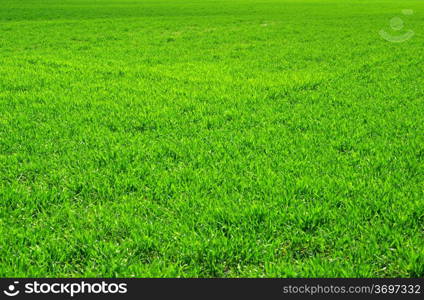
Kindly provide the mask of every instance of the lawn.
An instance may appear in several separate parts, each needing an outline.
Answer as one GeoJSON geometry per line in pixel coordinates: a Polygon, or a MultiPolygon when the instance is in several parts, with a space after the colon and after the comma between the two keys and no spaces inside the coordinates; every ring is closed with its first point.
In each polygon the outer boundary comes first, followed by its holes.
{"type": "Polygon", "coordinates": [[[424,1],[414,0],[96,0],[0,0],[0,277],[424,277],[424,35],[424,1]],[[415,34],[398,43],[389,37],[401,38],[410,30],[415,34]]]}

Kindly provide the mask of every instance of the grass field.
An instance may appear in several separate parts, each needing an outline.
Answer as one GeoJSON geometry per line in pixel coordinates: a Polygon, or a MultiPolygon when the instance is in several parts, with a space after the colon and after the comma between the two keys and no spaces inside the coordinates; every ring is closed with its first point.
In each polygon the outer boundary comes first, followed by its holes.
{"type": "Polygon", "coordinates": [[[5,277],[117,277],[395,277],[424,277],[424,103],[423,48],[424,1],[413,0],[207,0],[0,0],[0,276],[5,277]],[[416,35],[401,43],[386,41],[378,32],[382,29],[396,37],[412,29],[416,35]],[[395,16],[404,21],[404,28],[396,27],[395,16]]]}

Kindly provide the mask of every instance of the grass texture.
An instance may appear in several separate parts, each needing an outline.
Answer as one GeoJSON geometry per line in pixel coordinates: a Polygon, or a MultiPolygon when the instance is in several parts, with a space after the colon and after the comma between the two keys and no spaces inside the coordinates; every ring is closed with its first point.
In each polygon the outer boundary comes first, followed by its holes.
{"type": "Polygon", "coordinates": [[[0,0],[0,277],[305,277],[424,277],[424,108],[423,47],[424,1],[333,0],[0,0]],[[378,32],[383,29],[396,37],[411,29],[416,35],[402,43],[387,42],[378,32]],[[404,23],[402,30],[393,30],[393,17],[399,17],[404,23]],[[412,10],[414,14],[404,15],[402,9],[412,10]]]}

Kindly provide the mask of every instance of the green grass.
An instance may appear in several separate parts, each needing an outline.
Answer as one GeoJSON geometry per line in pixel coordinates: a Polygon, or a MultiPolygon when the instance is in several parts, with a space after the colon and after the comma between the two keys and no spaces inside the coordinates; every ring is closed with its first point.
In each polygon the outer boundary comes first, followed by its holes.
{"type": "Polygon", "coordinates": [[[0,277],[102,276],[107,277],[317,277],[424,277],[424,108],[423,47],[424,2],[416,0],[397,1],[355,0],[60,0],[0,0],[0,277]],[[378,35],[380,29],[397,36],[410,29],[415,31],[415,37],[403,43],[390,43],[378,35]],[[398,15],[405,21],[404,30],[391,31],[389,21],[398,15]],[[414,9],[414,15],[403,15],[401,9],[414,9]]]}

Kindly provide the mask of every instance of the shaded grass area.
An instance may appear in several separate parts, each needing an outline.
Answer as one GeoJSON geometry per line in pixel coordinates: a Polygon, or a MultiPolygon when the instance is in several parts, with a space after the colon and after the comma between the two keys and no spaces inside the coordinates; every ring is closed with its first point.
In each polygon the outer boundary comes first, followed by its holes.
{"type": "Polygon", "coordinates": [[[187,277],[367,277],[424,277],[424,188],[423,163],[424,147],[423,38],[424,4],[419,1],[252,0],[225,1],[71,0],[61,1],[3,0],[0,9],[0,276],[187,277]],[[377,33],[382,28],[394,35],[403,33],[390,31],[389,20],[399,14],[405,22],[405,28],[417,32],[411,40],[398,44],[386,42],[377,33]],[[414,16],[402,16],[403,8],[414,9],[414,16]]]}

